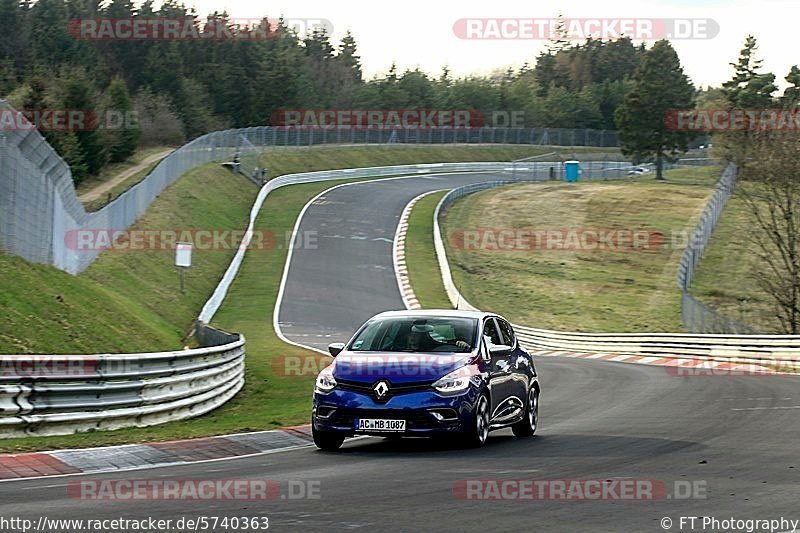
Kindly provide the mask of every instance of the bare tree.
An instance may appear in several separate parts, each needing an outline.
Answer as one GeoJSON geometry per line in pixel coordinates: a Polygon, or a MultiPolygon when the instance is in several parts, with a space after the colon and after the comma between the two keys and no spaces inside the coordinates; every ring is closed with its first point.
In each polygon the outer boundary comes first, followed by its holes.
{"type": "Polygon", "coordinates": [[[781,331],[790,334],[800,334],[800,138],[797,134],[782,132],[758,132],[752,145],[751,157],[743,171],[736,193],[744,201],[753,223],[750,233],[750,237],[755,246],[756,252],[764,271],[753,272],[756,281],[763,291],[772,299],[781,331]]]}

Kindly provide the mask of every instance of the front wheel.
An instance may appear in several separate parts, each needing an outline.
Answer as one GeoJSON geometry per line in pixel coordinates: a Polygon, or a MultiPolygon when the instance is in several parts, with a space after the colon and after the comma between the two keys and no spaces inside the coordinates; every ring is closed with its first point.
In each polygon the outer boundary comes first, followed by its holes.
{"type": "Polygon", "coordinates": [[[512,426],[512,431],[515,436],[520,437],[529,437],[535,434],[538,424],[538,416],[539,390],[532,386],[529,391],[525,413],[525,417],[519,422],[512,426]]]}
{"type": "Polygon", "coordinates": [[[484,445],[488,437],[490,422],[489,403],[488,398],[485,394],[481,394],[476,402],[474,422],[472,427],[467,434],[467,444],[471,447],[480,447],[484,445]]]}
{"type": "Polygon", "coordinates": [[[336,451],[341,447],[344,441],[345,437],[335,432],[330,432],[318,431],[312,424],[312,433],[314,444],[320,449],[324,451],[330,451],[328,452],[336,451]]]}

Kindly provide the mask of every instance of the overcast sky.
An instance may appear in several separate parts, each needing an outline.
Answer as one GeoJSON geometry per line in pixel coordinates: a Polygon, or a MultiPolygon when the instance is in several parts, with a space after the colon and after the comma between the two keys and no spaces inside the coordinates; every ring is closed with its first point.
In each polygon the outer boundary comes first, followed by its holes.
{"type": "Polygon", "coordinates": [[[547,41],[537,40],[466,40],[456,36],[453,26],[458,19],[479,18],[552,19],[560,12],[567,18],[604,18],[635,19],[648,18],[713,19],[719,27],[718,35],[710,39],[673,40],[685,70],[696,85],[719,85],[731,76],[730,62],[734,61],[747,34],[753,33],[759,41],[759,56],[764,59],[764,69],[775,73],[780,84],[792,65],[800,63],[800,54],[795,44],[800,8],[799,0],[661,0],[657,1],[579,0],[552,2],[493,0],[411,0],[375,2],[362,0],[348,2],[325,0],[277,0],[270,2],[259,0],[186,0],[186,5],[195,7],[199,15],[226,10],[233,18],[284,17],[292,19],[326,19],[332,22],[334,43],[349,29],[355,35],[366,78],[386,72],[392,62],[396,62],[400,71],[417,67],[437,76],[444,64],[455,74],[487,73],[497,68],[519,67],[526,61],[532,62],[547,41]]]}

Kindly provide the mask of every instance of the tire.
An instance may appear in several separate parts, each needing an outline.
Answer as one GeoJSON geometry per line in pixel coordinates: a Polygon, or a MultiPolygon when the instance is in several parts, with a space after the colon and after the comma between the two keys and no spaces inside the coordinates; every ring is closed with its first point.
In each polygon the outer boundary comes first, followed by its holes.
{"type": "Polygon", "coordinates": [[[337,451],[343,444],[345,437],[339,433],[319,431],[312,426],[312,433],[314,444],[321,450],[329,452],[337,451]]]}
{"type": "Polygon", "coordinates": [[[538,426],[538,421],[539,391],[535,387],[531,387],[529,391],[525,413],[525,418],[512,426],[512,431],[515,436],[520,437],[529,437],[534,435],[538,426]]]}
{"type": "Polygon", "coordinates": [[[490,421],[489,405],[489,401],[486,394],[481,394],[476,403],[473,427],[467,431],[466,442],[469,447],[476,448],[481,447],[485,444],[488,437],[490,421]]]}

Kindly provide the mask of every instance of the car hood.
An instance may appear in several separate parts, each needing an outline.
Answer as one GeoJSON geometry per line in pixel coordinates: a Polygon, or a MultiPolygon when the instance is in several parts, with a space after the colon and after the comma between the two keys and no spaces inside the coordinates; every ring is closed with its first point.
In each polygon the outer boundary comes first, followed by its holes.
{"type": "Polygon", "coordinates": [[[475,355],[467,353],[449,354],[392,352],[350,352],[344,351],[336,357],[333,364],[333,375],[335,379],[368,384],[374,383],[377,379],[387,379],[395,384],[408,383],[433,382],[447,374],[466,365],[475,355]]]}

